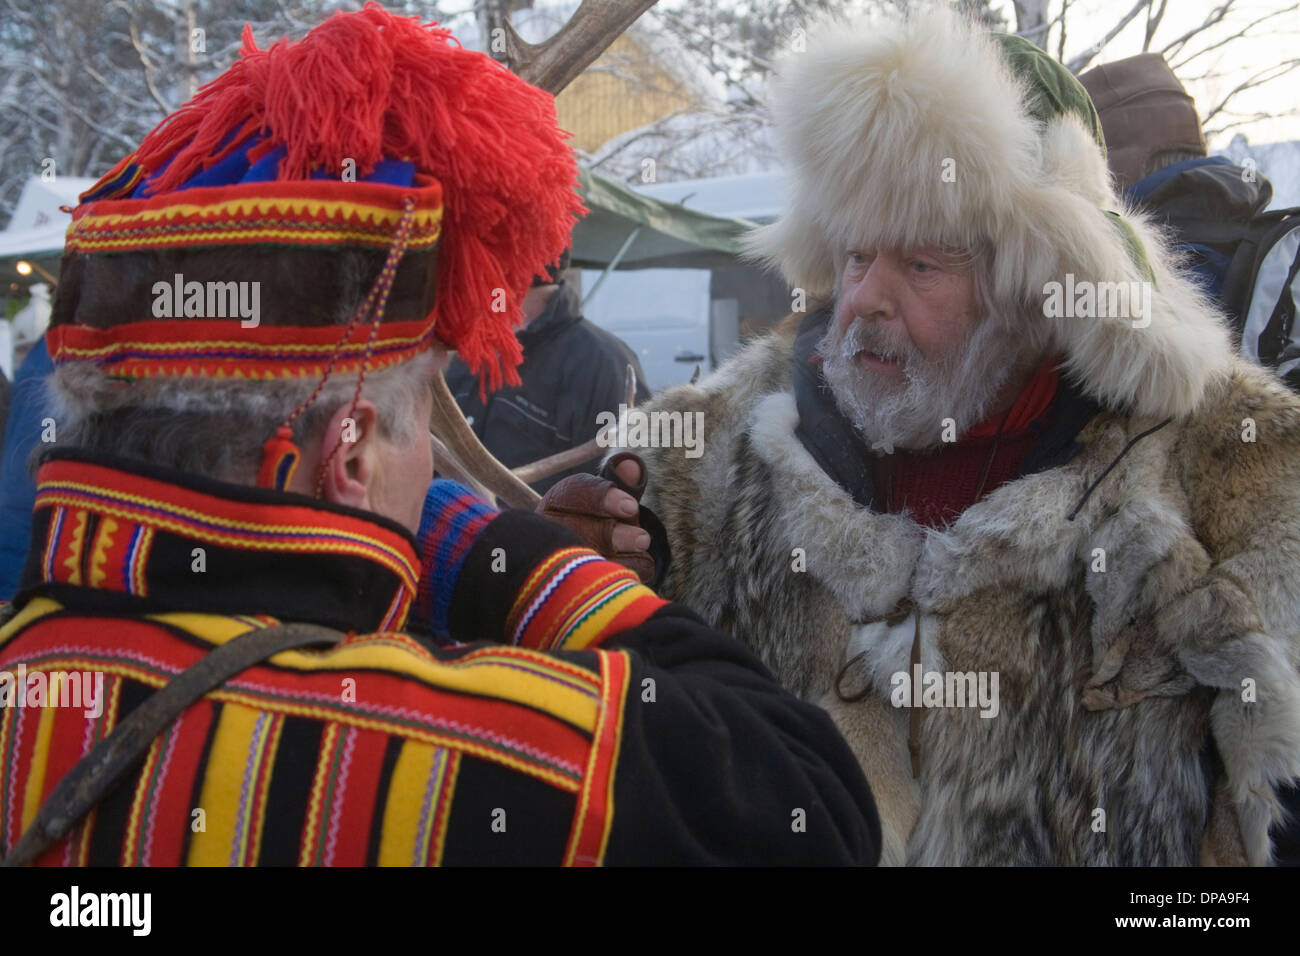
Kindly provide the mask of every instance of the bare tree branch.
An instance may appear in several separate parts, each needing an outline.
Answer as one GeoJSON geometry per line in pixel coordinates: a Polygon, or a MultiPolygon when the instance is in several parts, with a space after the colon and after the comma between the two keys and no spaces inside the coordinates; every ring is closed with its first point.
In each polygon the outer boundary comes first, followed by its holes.
{"type": "Polygon", "coordinates": [[[83,110],[56,89],[38,74],[34,74],[33,78],[52,97],[58,102],[60,108],[74,115],[88,127],[103,135],[116,140],[128,150],[133,150],[136,144],[131,138],[102,125],[93,119],[83,110]]]}
{"type": "Polygon", "coordinates": [[[33,122],[57,136],[62,133],[62,129],[29,108],[19,100],[12,100],[7,104],[6,108],[21,113],[33,122]]]}
{"type": "Polygon", "coordinates": [[[1149,52],[1152,39],[1164,15],[1167,4],[1167,0],[1160,0],[1160,4],[1158,10],[1154,10],[1149,5],[1142,51],[1149,52]]]}
{"type": "Polygon", "coordinates": [[[1116,23],[1101,41],[1067,63],[1066,67],[1071,73],[1076,75],[1086,67],[1101,51],[1112,40],[1144,9],[1150,4],[1153,0],[1139,0],[1132,9],[1116,23]]]}
{"type": "Polygon", "coordinates": [[[1238,85],[1225,96],[1220,101],[1213,109],[1204,114],[1202,121],[1203,126],[1224,110],[1227,104],[1235,97],[1246,90],[1263,85],[1288,73],[1300,66],[1300,58],[1292,58],[1259,71],[1238,85]]]}
{"type": "MultiPolygon", "coordinates": [[[[1275,119],[1280,117],[1300,115],[1300,109],[1294,108],[1281,113],[1269,112],[1258,112],[1204,131],[1204,135],[1208,138],[1221,135],[1230,130],[1262,120],[1275,119]]],[[[1222,115],[1229,115],[1225,111],[1222,115]]]]}
{"type": "Polygon", "coordinates": [[[1159,51],[1167,61],[1176,56],[1190,39],[1210,27],[1222,21],[1236,0],[1226,0],[1221,6],[1212,11],[1201,25],[1190,30],[1167,45],[1159,51]]]}
{"type": "Polygon", "coordinates": [[[1300,10],[1300,3],[1296,3],[1284,9],[1275,11],[1258,18],[1245,26],[1240,30],[1192,54],[1176,63],[1170,63],[1171,68],[1178,72],[1188,64],[1207,53],[1220,48],[1238,39],[1248,36],[1250,30],[1256,26],[1276,17],[1300,10]]]}
{"type": "Polygon", "coordinates": [[[82,64],[83,71],[94,80],[110,95],[124,104],[130,106],[143,113],[153,113],[155,109],[155,104],[127,95],[123,89],[121,83],[111,83],[87,61],[82,64]]]}
{"type": "Polygon", "coordinates": [[[154,68],[141,39],[133,8],[131,15],[130,26],[130,39],[144,69],[144,77],[147,88],[152,97],[166,116],[173,110],[157,89],[154,80],[154,68]]]}
{"type": "MultiPolygon", "coordinates": [[[[773,63],[758,56],[749,51],[738,48],[726,42],[696,26],[684,22],[673,12],[666,10],[657,10],[656,15],[667,24],[682,32],[702,37],[708,40],[710,45],[731,55],[749,62],[764,72],[771,72],[774,67],[773,63]]],[[[709,54],[708,65],[715,72],[727,72],[709,54]]]]}
{"type": "Polygon", "coordinates": [[[1062,8],[1058,20],[1060,24],[1060,32],[1058,40],[1057,60],[1064,63],[1064,55],[1067,31],[1066,26],[1066,18],[1070,4],[1070,0],[1062,0],[1062,8]]]}
{"type": "Polygon", "coordinates": [[[624,152],[637,141],[656,135],[662,135],[664,130],[673,120],[690,112],[687,108],[683,108],[675,111],[647,126],[621,142],[613,149],[593,164],[593,168],[608,162],[624,152]]]}
{"type": "Polygon", "coordinates": [[[1046,50],[1052,24],[1047,15],[1049,5],[1048,0],[1013,0],[1013,5],[1016,15],[1017,35],[1046,50]]]}
{"type": "Polygon", "coordinates": [[[522,40],[508,21],[504,22],[508,62],[512,70],[522,78],[553,95],[557,94],[593,62],[648,9],[653,6],[656,0],[582,0],[578,9],[559,32],[543,43],[529,44],[522,40]]]}

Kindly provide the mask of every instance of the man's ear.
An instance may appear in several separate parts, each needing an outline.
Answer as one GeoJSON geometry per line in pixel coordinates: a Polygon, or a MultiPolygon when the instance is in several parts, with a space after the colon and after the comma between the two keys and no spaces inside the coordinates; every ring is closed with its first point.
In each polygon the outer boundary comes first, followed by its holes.
{"type": "Polygon", "coordinates": [[[320,484],[322,497],[329,502],[371,511],[371,487],[374,477],[377,447],[378,412],[372,402],[362,396],[353,408],[350,402],[340,406],[325,428],[317,453],[320,464],[316,479],[320,484]]]}

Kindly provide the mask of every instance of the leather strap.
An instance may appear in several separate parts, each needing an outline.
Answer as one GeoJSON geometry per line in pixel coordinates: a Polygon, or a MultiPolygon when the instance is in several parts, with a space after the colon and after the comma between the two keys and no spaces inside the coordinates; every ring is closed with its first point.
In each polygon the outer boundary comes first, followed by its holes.
{"type": "Polygon", "coordinates": [[[628,452],[621,452],[611,457],[601,468],[599,472],[600,477],[610,480],[616,487],[640,501],[646,489],[648,481],[648,471],[642,459],[634,453],[628,452]],[[635,461],[640,467],[641,481],[635,486],[630,485],[621,478],[616,469],[619,464],[627,460],[635,461]]]}
{"type": "MultiPolygon", "coordinates": [[[[921,751],[920,738],[921,729],[924,716],[923,708],[913,706],[910,716],[908,746],[913,778],[918,779],[920,775],[920,755],[921,751]]],[[[920,644],[921,634],[921,614],[919,606],[913,605],[915,616],[915,631],[911,654],[912,673],[914,677],[921,662],[920,644]]]]}
{"type": "MultiPolygon", "coordinates": [[[[881,616],[853,622],[859,626],[882,622],[891,628],[900,624],[910,615],[914,620],[914,635],[911,652],[912,674],[916,673],[916,665],[920,665],[921,609],[910,597],[903,597],[891,611],[881,616]]],[[[908,747],[913,778],[920,778],[920,734],[924,717],[923,708],[912,706],[909,720],[908,747]]],[[[869,682],[859,690],[850,694],[845,692],[843,682],[849,671],[868,653],[864,650],[847,661],[835,677],[834,688],[837,695],[844,702],[855,702],[865,699],[870,693],[872,688],[869,682]]]]}
{"type": "Polygon", "coordinates": [[[155,737],[195,701],[233,676],[279,652],[315,644],[335,645],[345,636],[341,632],[318,625],[291,623],[250,631],[215,648],[137,707],[62,779],[0,867],[16,867],[32,862],[47,848],[63,838],[145,754],[155,737]]]}

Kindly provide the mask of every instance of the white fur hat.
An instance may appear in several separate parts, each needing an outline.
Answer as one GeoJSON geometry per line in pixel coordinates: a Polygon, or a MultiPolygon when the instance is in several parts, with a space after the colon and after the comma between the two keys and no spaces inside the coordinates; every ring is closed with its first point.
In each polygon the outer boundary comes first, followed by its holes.
{"type": "Polygon", "coordinates": [[[1087,93],[1059,63],[1022,39],[985,32],[937,5],[911,14],[821,25],[809,31],[805,52],[792,54],[782,64],[774,85],[773,108],[781,147],[795,184],[790,209],[782,219],[749,235],[749,251],[813,296],[831,296],[835,279],[833,252],[853,247],[938,245],[968,249],[992,249],[990,303],[1002,315],[1032,316],[1044,324],[1041,341],[1064,354],[1067,372],[1101,403],[1146,416],[1182,416],[1198,405],[1208,380],[1226,368],[1232,356],[1224,321],[1198,288],[1174,272],[1164,242],[1140,214],[1126,208],[1110,186],[1100,125],[1087,93]],[[1085,317],[1044,307],[1053,282],[1069,289],[1088,283],[1150,283],[1147,315],[1085,317]]]}

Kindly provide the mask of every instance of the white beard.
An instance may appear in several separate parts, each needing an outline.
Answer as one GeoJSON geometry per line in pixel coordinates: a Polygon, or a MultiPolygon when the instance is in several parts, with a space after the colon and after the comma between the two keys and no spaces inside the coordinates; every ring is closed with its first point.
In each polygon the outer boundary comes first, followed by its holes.
{"type": "Polygon", "coordinates": [[[895,447],[918,451],[934,448],[942,444],[945,419],[952,419],[957,438],[986,418],[993,401],[1012,374],[1025,363],[1027,342],[990,317],[980,321],[969,337],[933,362],[926,359],[912,343],[893,341],[877,323],[856,317],[841,338],[833,321],[817,348],[823,359],[823,373],[834,394],[840,411],[852,422],[874,450],[892,454],[895,447]],[[903,383],[870,373],[857,364],[854,357],[863,350],[905,361],[903,383]]]}

